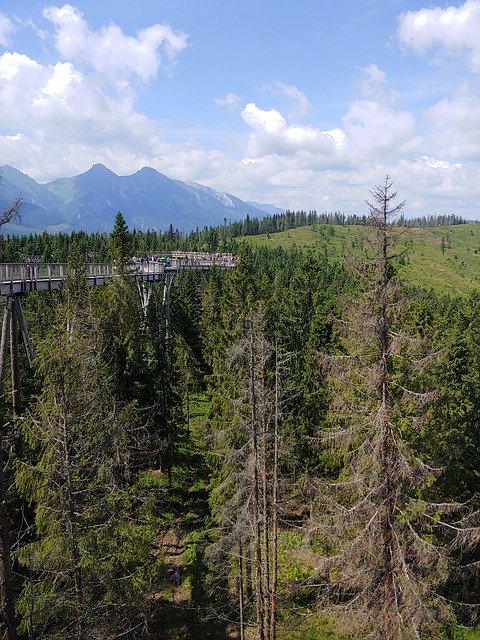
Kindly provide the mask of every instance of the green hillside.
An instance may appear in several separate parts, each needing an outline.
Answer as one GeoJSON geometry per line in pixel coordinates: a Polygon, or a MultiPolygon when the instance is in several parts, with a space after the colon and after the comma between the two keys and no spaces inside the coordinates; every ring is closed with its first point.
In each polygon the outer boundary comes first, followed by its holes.
{"type": "MultiPolygon", "coordinates": [[[[399,240],[398,247],[401,265],[401,277],[407,281],[426,288],[434,288],[437,292],[464,295],[480,286],[480,224],[466,224],[449,227],[427,227],[407,229],[398,228],[399,240]]],[[[365,231],[365,227],[356,226],[318,225],[298,228],[274,234],[267,234],[242,238],[240,242],[247,242],[256,246],[261,245],[288,248],[312,247],[339,258],[346,253],[358,251],[358,239],[365,231]]]]}

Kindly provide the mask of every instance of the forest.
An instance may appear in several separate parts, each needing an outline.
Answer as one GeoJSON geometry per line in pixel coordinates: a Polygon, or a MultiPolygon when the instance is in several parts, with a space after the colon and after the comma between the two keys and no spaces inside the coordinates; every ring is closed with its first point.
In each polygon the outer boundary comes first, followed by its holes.
{"type": "MultiPolygon", "coordinates": [[[[20,375],[4,375],[1,384],[0,485],[0,635],[7,640],[215,639],[219,640],[420,640],[475,640],[480,637],[480,514],[479,505],[480,443],[480,290],[456,297],[401,280],[409,229],[390,177],[370,192],[361,237],[339,260],[326,249],[286,248],[234,241],[236,237],[253,235],[249,226],[198,230],[186,238],[172,229],[163,233],[129,231],[120,212],[111,235],[77,233],[1,238],[1,261],[22,261],[27,254],[69,264],[69,275],[61,291],[31,292],[20,300],[34,353],[33,362],[19,349],[20,375]],[[167,310],[162,285],[141,286],[129,277],[130,257],[179,248],[238,253],[235,269],[179,272],[174,278],[167,310]],[[86,263],[105,261],[114,262],[119,274],[109,285],[87,288],[86,263]]],[[[268,217],[262,233],[282,232],[280,218],[268,217]]],[[[0,358],[17,349],[17,339],[6,344],[3,328],[0,358]]],[[[287,224],[332,224],[334,220],[308,218],[287,224]]],[[[450,216],[423,224],[462,224],[462,219],[450,216]]]]}

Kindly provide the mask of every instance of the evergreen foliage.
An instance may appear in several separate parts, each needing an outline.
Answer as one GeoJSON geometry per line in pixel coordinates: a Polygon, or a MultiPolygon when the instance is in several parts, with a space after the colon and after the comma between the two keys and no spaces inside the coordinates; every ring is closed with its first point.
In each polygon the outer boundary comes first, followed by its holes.
{"type": "Polygon", "coordinates": [[[128,435],[135,410],[133,406],[116,404],[111,393],[108,373],[100,358],[98,330],[90,309],[86,288],[82,283],[81,269],[76,269],[73,278],[66,284],[65,301],[58,307],[56,320],[42,343],[38,345],[36,360],[39,374],[42,379],[42,391],[32,405],[24,421],[23,434],[29,457],[18,461],[16,479],[20,494],[35,508],[34,539],[19,549],[18,560],[28,571],[29,578],[26,582],[19,601],[19,610],[22,616],[21,633],[38,638],[106,638],[143,625],[140,613],[155,567],[150,564],[154,529],[151,513],[146,523],[139,522],[139,489],[128,483],[128,435]]]}
{"type": "MultiPolygon", "coordinates": [[[[20,353],[23,401],[17,416],[8,408],[13,383],[5,379],[2,444],[4,449],[7,529],[0,525],[13,554],[12,596],[18,615],[18,632],[6,623],[6,592],[2,592],[1,632],[8,640],[90,638],[212,637],[269,640],[298,637],[390,639],[464,637],[454,623],[471,624],[478,606],[478,517],[473,507],[478,496],[480,381],[478,346],[480,307],[478,292],[461,300],[401,285],[397,271],[408,258],[408,230],[395,231],[404,244],[398,253],[390,242],[391,187],[389,181],[374,191],[372,228],[367,215],[345,217],[340,213],[292,212],[197,230],[186,236],[171,227],[164,232],[128,230],[119,212],[113,234],[62,234],[4,238],[3,259],[22,262],[28,254],[69,264],[69,278],[62,291],[30,293],[22,302],[35,351],[35,376],[20,353]],[[186,271],[152,285],[132,282],[126,267],[133,256],[163,255],[173,250],[236,251],[239,260],[234,270],[186,271]],[[325,239],[340,240],[333,224],[360,224],[373,241],[356,241],[349,267],[329,252],[327,241],[314,250],[270,248],[235,241],[239,237],[309,226],[325,239]],[[86,264],[114,260],[118,274],[108,286],[86,288],[86,264]],[[354,625],[341,627],[342,614],[355,610],[354,625]]],[[[452,231],[438,229],[438,253],[448,259],[452,231]]],[[[461,218],[442,216],[415,221],[419,225],[462,224],[461,218]]],[[[410,224],[400,216],[393,226],[410,224]]]]}

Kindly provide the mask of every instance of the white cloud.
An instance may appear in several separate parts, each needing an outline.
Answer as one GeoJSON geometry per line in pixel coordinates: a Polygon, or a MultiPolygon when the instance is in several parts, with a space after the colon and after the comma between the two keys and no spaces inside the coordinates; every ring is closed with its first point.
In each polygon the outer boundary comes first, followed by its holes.
{"type": "Polygon", "coordinates": [[[67,103],[67,96],[71,83],[81,83],[82,79],[82,75],[76,71],[71,63],[58,63],[50,68],[52,72],[46,83],[42,88],[39,96],[33,100],[33,104],[46,104],[51,98],[55,98],[65,104],[67,103]]]}
{"type": "Polygon", "coordinates": [[[240,103],[240,97],[236,94],[229,91],[226,95],[221,98],[214,98],[214,105],[217,107],[226,107],[233,111],[237,109],[240,103]]]}
{"type": "Polygon", "coordinates": [[[136,38],[127,37],[114,25],[96,32],[90,30],[81,13],[69,4],[60,8],[52,7],[45,10],[45,14],[55,25],[55,43],[63,59],[51,65],[44,65],[24,54],[7,52],[0,56],[0,119],[5,135],[0,136],[0,155],[37,179],[45,180],[86,170],[95,162],[103,162],[116,171],[131,171],[145,164],[161,167],[163,162],[170,167],[175,159],[189,161],[185,145],[171,145],[161,142],[151,120],[135,110],[136,90],[131,81],[134,76],[146,82],[154,77],[160,65],[160,52],[171,61],[186,44],[186,36],[176,34],[170,27],[155,25],[138,33],[136,38]]]}
{"type": "MultiPolygon", "coordinates": [[[[24,69],[28,68],[37,70],[41,68],[39,64],[24,54],[12,53],[4,53],[0,58],[0,77],[6,81],[10,81],[21,74],[24,69]]],[[[8,87],[5,83],[4,90],[8,87]]]]}
{"type": "Polygon", "coordinates": [[[345,131],[338,128],[330,130],[324,131],[322,133],[331,137],[333,140],[337,149],[341,149],[344,145],[347,137],[345,131]]]}
{"type": "Polygon", "coordinates": [[[460,170],[463,166],[459,163],[455,163],[453,164],[449,162],[442,160],[437,159],[433,157],[423,156],[419,159],[424,162],[426,166],[435,169],[444,169],[448,171],[454,170],[455,171],[460,170]]]}
{"type": "Polygon", "coordinates": [[[313,127],[289,125],[286,117],[275,109],[263,110],[253,103],[249,103],[244,108],[241,115],[245,123],[253,130],[249,138],[248,154],[250,158],[258,158],[273,154],[289,157],[296,157],[298,161],[307,162],[307,156],[316,155],[318,160],[322,161],[326,157],[331,158],[342,137],[338,131],[322,131],[313,127]]]}
{"type": "Polygon", "coordinates": [[[123,157],[136,155],[149,157],[154,154],[158,139],[152,123],[144,116],[136,112],[130,100],[114,99],[103,93],[94,76],[82,75],[70,62],[59,62],[54,65],[41,65],[24,54],[6,53],[0,56],[0,77],[2,81],[2,90],[0,94],[0,120],[7,133],[2,139],[0,145],[0,156],[9,158],[10,163],[32,171],[33,177],[47,179],[65,175],[70,166],[73,172],[81,165],[82,170],[89,160],[102,161],[117,168],[123,157]]]}
{"type": "Polygon", "coordinates": [[[444,155],[457,160],[478,160],[480,156],[480,98],[462,96],[440,101],[427,110],[426,114],[432,125],[432,139],[435,145],[444,155]]]}
{"type": "Polygon", "coordinates": [[[359,67],[363,75],[360,82],[360,89],[362,94],[365,98],[393,106],[398,101],[399,93],[391,88],[387,80],[386,73],[379,69],[377,65],[373,64],[366,67],[359,67]]]}
{"type": "Polygon", "coordinates": [[[261,89],[274,95],[284,95],[293,100],[295,104],[295,107],[289,115],[291,119],[297,119],[303,117],[307,112],[309,108],[309,102],[306,96],[294,85],[290,85],[277,81],[272,84],[264,84],[261,89]]]}
{"type": "MultiPolygon", "coordinates": [[[[137,110],[137,92],[155,77],[165,60],[173,60],[187,44],[187,37],[176,33],[169,27],[154,25],[130,37],[114,24],[94,32],[77,9],[68,5],[46,9],[59,54],[50,66],[21,53],[0,54],[0,123],[0,156],[40,181],[80,173],[100,161],[119,174],[129,174],[147,164],[171,177],[196,182],[249,199],[275,203],[281,206],[364,212],[363,202],[371,186],[380,182],[386,173],[393,175],[402,197],[407,199],[407,214],[455,211],[460,214],[480,215],[469,200],[480,202],[480,127],[480,100],[474,97],[469,87],[434,104],[417,120],[409,110],[398,108],[398,96],[384,71],[374,64],[359,69],[360,96],[344,108],[343,115],[329,122],[300,124],[298,118],[305,115],[309,103],[307,97],[293,85],[275,83],[264,88],[278,98],[273,108],[263,109],[252,100],[241,109],[240,97],[233,91],[213,101],[216,106],[229,108],[243,125],[243,132],[230,136],[211,149],[184,135],[184,142],[167,142],[160,136],[158,124],[137,110]],[[289,100],[295,105],[294,113],[288,113],[289,100]]],[[[52,40],[48,33],[41,46],[47,47],[52,40]]]]}
{"type": "Polygon", "coordinates": [[[61,7],[48,7],[43,12],[44,16],[54,24],[56,30],[55,37],[56,48],[65,59],[76,63],[83,62],[87,63],[97,72],[103,74],[114,83],[131,78],[138,77],[145,83],[152,81],[156,77],[161,61],[160,49],[164,52],[171,63],[187,45],[187,34],[173,31],[169,25],[156,24],[139,31],[136,37],[128,36],[114,23],[95,32],[90,30],[80,11],[67,3],[61,7]]]}
{"type": "Polygon", "coordinates": [[[0,11],[0,45],[4,47],[9,46],[10,42],[9,36],[15,31],[15,27],[9,17],[0,11]]]}
{"type": "Polygon", "coordinates": [[[355,149],[366,156],[377,153],[393,156],[397,156],[416,145],[415,122],[413,115],[407,111],[400,111],[394,110],[374,101],[359,100],[351,104],[346,114],[343,118],[343,128],[348,139],[355,149]]]}
{"type": "Polygon", "coordinates": [[[437,49],[447,54],[465,54],[472,70],[480,73],[480,0],[466,0],[461,6],[449,6],[444,9],[439,7],[408,12],[400,16],[397,34],[400,42],[405,48],[420,54],[424,54],[432,49],[437,49]]]}
{"type": "Polygon", "coordinates": [[[286,120],[277,110],[273,109],[267,111],[259,108],[253,103],[248,103],[245,107],[241,114],[243,119],[248,125],[257,130],[264,130],[271,133],[283,132],[286,128],[286,120]]]}

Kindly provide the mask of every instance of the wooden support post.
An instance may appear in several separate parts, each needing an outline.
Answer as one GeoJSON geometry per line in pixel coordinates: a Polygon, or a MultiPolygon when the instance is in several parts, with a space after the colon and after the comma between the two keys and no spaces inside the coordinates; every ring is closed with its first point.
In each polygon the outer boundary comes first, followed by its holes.
{"type": "Polygon", "coordinates": [[[145,319],[146,318],[149,304],[152,292],[152,285],[148,282],[137,282],[137,286],[139,291],[142,307],[142,311],[145,319]]]}
{"type": "Polygon", "coordinates": [[[33,367],[33,363],[34,353],[32,345],[30,340],[28,331],[19,297],[15,297],[13,303],[17,320],[20,327],[22,333],[22,337],[26,352],[27,357],[30,367],[33,367]]]}
{"type": "Polygon", "coordinates": [[[165,274],[164,288],[163,295],[163,302],[165,318],[165,339],[168,340],[171,338],[171,332],[170,327],[171,323],[170,312],[170,291],[174,276],[174,272],[169,272],[165,274]]]}
{"type": "Polygon", "coordinates": [[[9,341],[9,335],[11,320],[12,299],[9,295],[6,300],[3,318],[0,345],[0,397],[3,393],[3,384],[5,375],[6,363],[9,341]]]}
{"type": "Polygon", "coordinates": [[[20,406],[20,374],[19,365],[18,348],[17,323],[17,316],[15,307],[12,303],[10,318],[10,348],[12,383],[12,403],[14,416],[18,414],[20,406]]]}

